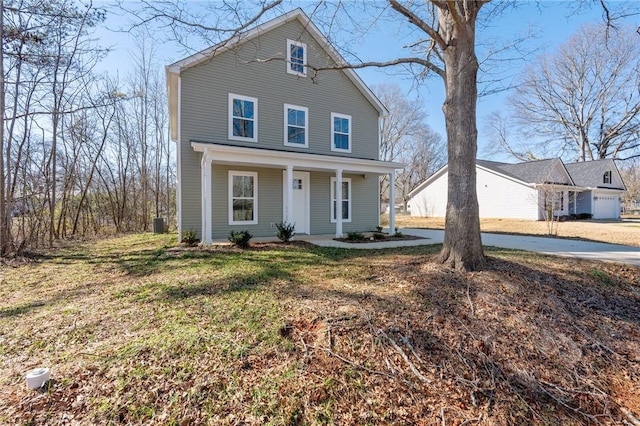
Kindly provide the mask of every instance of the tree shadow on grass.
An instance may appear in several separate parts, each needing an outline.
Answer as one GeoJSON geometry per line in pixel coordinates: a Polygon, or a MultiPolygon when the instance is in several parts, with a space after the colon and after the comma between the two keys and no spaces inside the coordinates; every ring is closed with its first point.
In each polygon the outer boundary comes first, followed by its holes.
{"type": "Polygon", "coordinates": [[[4,309],[0,309],[0,318],[8,318],[25,314],[35,309],[37,309],[46,305],[45,301],[38,300],[33,302],[9,308],[4,309]]]}
{"type": "Polygon", "coordinates": [[[330,262],[338,262],[353,259],[383,257],[390,253],[405,255],[432,253],[440,249],[441,245],[375,250],[362,250],[312,246],[302,249],[294,245],[274,244],[267,250],[260,248],[251,248],[247,250],[232,249],[227,246],[183,251],[176,253],[166,249],[144,250],[120,256],[91,257],[88,262],[100,267],[114,267],[130,276],[149,276],[162,271],[183,267],[185,260],[193,265],[200,263],[207,266],[223,266],[231,262],[285,262],[287,266],[300,267],[326,264],[330,262]]]}

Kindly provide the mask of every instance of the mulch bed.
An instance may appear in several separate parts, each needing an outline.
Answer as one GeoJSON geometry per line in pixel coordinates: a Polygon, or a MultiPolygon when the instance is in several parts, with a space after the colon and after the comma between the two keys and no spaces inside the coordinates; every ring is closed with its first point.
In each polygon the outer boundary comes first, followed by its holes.
{"type": "Polygon", "coordinates": [[[365,239],[361,240],[356,240],[345,238],[334,238],[335,241],[357,244],[368,243],[382,242],[395,241],[407,241],[414,240],[429,239],[424,237],[409,235],[395,236],[385,235],[384,238],[380,238],[376,239],[372,235],[370,236],[365,235],[365,239]]]}

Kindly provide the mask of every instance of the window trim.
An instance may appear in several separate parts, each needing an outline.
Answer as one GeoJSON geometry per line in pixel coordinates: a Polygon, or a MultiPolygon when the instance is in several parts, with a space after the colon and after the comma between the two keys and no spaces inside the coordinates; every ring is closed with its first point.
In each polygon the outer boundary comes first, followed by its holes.
{"type": "Polygon", "coordinates": [[[603,184],[612,184],[612,171],[610,170],[607,171],[606,170],[603,176],[603,184]]]}
{"type": "MultiPolygon", "coordinates": [[[[304,107],[285,103],[283,108],[284,118],[284,145],[293,147],[308,148],[309,126],[308,127],[309,117],[309,112],[307,107],[304,107]],[[288,119],[288,110],[290,109],[304,111],[305,115],[305,119],[304,128],[305,132],[304,139],[304,144],[291,143],[288,139],[288,130],[289,126],[288,119]]],[[[295,125],[291,127],[300,127],[295,125]]]]}
{"type": "Polygon", "coordinates": [[[307,45],[304,43],[295,40],[287,39],[287,55],[286,59],[287,73],[302,77],[307,77],[307,45]],[[291,53],[291,46],[295,46],[303,48],[303,72],[296,71],[291,68],[293,64],[291,61],[292,58],[291,53]]]}
{"type": "MultiPolygon", "coordinates": [[[[352,153],[352,117],[349,115],[338,113],[331,112],[331,126],[331,151],[336,152],[352,153]],[[347,119],[349,124],[348,125],[349,129],[347,134],[349,146],[348,149],[336,148],[335,143],[335,129],[334,122],[335,118],[347,119]]],[[[340,134],[345,134],[343,133],[337,133],[340,134]]]]}
{"type": "Polygon", "coordinates": [[[228,139],[231,140],[253,142],[258,142],[258,99],[256,98],[232,93],[228,93],[228,139]],[[253,121],[253,137],[251,138],[233,135],[233,121],[234,117],[233,112],[233,101],[238,98],[239,100],[253,102],[254,106],[254,115],[253,119],[249,119],[243,118],[244,119],[253,121]]]}
{"type": "MultiPolygon", "coordinates": [[[[254,225],[258,224],[258,173],[256,172],[229,170],[228,173],[228,221],[229,225],[254,225]],[[253,206],[254,213],[252,221],[237,221],[233,220],[233,176],[240,176],[244,177],[249,176],[254,178],[253,187],[253,196],[252,198],[254,203],[253,206]]],[[[249,197],[241,197],[244,199],[249,199],[249,197]]]]}
{"type": "MultiPolygon", "coordinates": [[[[349,197],[346,199],[344,199],[344,191],[343,194],[343,201],[348,201],[348,219],[343,219],[342,222],[345,223],[350,223],[352,220],[352,193],[353,195],[352,178],[342,178],[343,183],[346,182],[348,183],[349,191],[349,197]]],[[[334,206],[335,196],[335,187],[337,179],[335,177],[331,177],[330,188],[330,201],[331,205],[330,208],[331,212],[330,213],[331,223],[337,223],[337,218],[334,206]]]]}

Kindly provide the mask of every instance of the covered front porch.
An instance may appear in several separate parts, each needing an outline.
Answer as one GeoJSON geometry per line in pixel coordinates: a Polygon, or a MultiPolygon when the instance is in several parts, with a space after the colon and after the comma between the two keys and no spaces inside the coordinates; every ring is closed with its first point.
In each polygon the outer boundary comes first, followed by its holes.
{"type": "Polygon", "coordinates": [[[551,212],[551,218],[557,218],[563,216],[578,215],[578,198],[579,194],[585,191],[585,188],[569,185],[542,184],[537,186],[539,193],[539,208],[540,206],[539,220],[546,220],[551,212]]]}
{"type": "MultiPolygon", "coordinates": [[[[388,175],[391,183],[395,182],[395,170],[404,168],[404,164],[363,159],[267,149],[242,147],[203,142],[191,142],[193,150],[201,153],[202,243],[210,244],[214,238],[214,231],[220,236],[222,226],[226,230],[246,224],[259,228],[264,235],[265,228],[276,222],[295,224],[297,233],[308,234],[333,232],[337,238],[343,236],[345,224],[355,227],[361,215],[375,215],[377,221],[379,209],[379,176],[388,175]],[[230,169],[245,170],[237,173],[246,177],[249,194],[232,194],[236,190],[232,179],[237,178],[230,169]],[[228,223],[221,219],[222,204],[228,207],[228,223]],[[375,206],[360,204],[364,198],[377,202],[375,206]],[[220,197],[221,187],[228,188],[227,197],[220,197]],[[228,182],[225,186],[220,181],[228,177],[228,182]],[[272,213],[277,210],[282,212],[276,216],[272,213]],[[218,188],[217,192],[212,189],[215,184],[218,188]]],[[[395,228],[395,214],[390,216],[390,228],[395,228]]]]}

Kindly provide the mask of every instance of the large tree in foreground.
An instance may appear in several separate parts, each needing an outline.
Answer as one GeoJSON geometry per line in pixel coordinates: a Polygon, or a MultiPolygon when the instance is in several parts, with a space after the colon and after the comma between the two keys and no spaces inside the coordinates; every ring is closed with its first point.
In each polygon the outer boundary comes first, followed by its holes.
{"type": "Polygon", "coordinates": [[[396,0],[390,0],[391,7],[406,18],[414,26],[430,39],[429,49],[422,62],[425,67],[439,75],[444,81],[446,94],[443,111],[445,117],[448,147],[448,192],[444,243],[438,261],[459,270],[477,270],[486,266],[481,239],[479,221],[479,210],[476,191],[476,179],[475,164],[477,149],[476,109],[477,99],[477,76],[479,65],[475,50],[476,42],[476,22],[480,10],[488,1],[431,1],[432,8],[430,14],[436,20],[429,20],[415,11],[411,6],[402,4],[396,0]]]}

